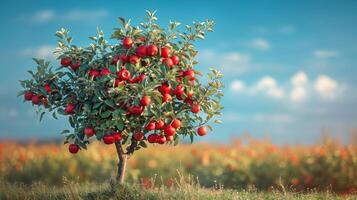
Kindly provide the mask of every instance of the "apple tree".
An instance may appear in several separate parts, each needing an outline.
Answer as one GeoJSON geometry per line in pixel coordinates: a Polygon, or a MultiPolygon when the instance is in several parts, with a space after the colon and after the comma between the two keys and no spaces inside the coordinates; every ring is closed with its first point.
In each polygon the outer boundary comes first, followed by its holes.
{"type": "Polygon", "coordinates": [[[157,19],[154,12],[147,11],[147,17],[137,26],[131,26],[131,21],[120,18],[121,28],[116,28],[108,41],[103,32],[98,29],[96,36],[90,37],[91,43],[85,47],[74,45],[68,30],[62,29],[56,32],[58,46],[54,52],[60,62],[58,67],[51,66],[49,62],[42,59],[34,59],[37,66],[36,71],[28,71],[31,75],[31,79],[19,81],[24,89],[18,95],[23,95],[25,101],[31,101],[36,107],[41,120],[46,112],[51,114],[56,120],[59,114],[66,116],[72,129],[61,131],[65,138],[65,144],[69,143],[69,152],[74,154],[87,147],[93,141],[98,140],[108,145],[115,145],[119,159],[117,175],[117,182],[123,183],[127,159],[137,150],[147,147],[148,143],[157,144],[171,144],[176,145],[183,137],[189,137],[192,143],[195,136],[203,136],[212,128],[209,124],[221,122],[214,118],[221,115],[220,99],[223,95],[222,90],[221,73],[211,68],[205,79],[199,80],[202,75],[195,67],[198,63],[195,58],[198,53],[194,44],[197,40],[204,40],[206,32],[211,32],[213,27],[213,21],[195,22],[191,25],[187,25],[181,28],[180,23],[170,21],[167,29],[162,28],[156,23],[157,19]]]}

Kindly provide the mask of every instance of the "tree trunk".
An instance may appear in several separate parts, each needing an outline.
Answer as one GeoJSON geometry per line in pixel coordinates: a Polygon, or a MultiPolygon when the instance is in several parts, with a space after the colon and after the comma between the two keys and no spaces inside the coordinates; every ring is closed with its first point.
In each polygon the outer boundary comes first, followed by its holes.
{"type": "Polygon", "coordinates": [[[117,142],[115,143],[118,156],[118,161],[119,159],[118,166],[117,175],[116,179],[119,184],[120,184],[124,183],[125,173],[126,169],[127,161],[129,157],[129,156],[124,153],[120,142],[117,142]]]}

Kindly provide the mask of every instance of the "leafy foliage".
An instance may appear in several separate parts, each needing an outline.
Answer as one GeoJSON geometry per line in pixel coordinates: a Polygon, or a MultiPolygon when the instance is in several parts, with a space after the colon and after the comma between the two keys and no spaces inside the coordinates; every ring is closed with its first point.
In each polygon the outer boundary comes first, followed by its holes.
{"type": "MultiPolygon", "coordinates": [[[[102,31],[98,29],[96,36],[89,37],[92,42],[88,47],[80,47],[73,44],[69,31],[63,28],[55,33],[58,38],[57,46],[55,53],[61,61],[61,66],[53,70],[49,62],[41,59],[34,59],[37,65],[37,72],[28,71],[33,76],[28,80],[20,81],[24,90],[18,94],[25,95],[25,99],[30,100],[38,106],[41,120],[46,110],[56,119],[58,114],[67,116],[73,131],[65,130],[61,133],[66,137],[65,143],[73,143],[84,149],[95,138],[109,144],[114,142],[109,138],[113,136],[115,141],[125,145],[129,153],[146,146],[148,136],[154,134],[156,138],[162,139],[159,143],[178,143],[180,137],[189,136],[192,142],[197,133],[195,129],[209,123],[215,116],[219,116],[222,109],[219,99],[223,96],[221,80],[222,74],[213,68],[208,75],[208,81],[205,85],[197,78],[203,75],[193,67],[199,63],[194,59],[198,52],[195,48],[194,41],[204,39],[206,31],[211,32],[214,24],[211,20],[204,22],[194,22],[192,26],[186,25],[181,32],[179,22],[169,22],[168,31],[158,26],[154,12],[147,11],[147,16],[139,26],[132,26],[129,21],[119,17],[122,27],[115,29],[111,37],[116,43],[111,45],[102,31]],[[164,121],[166,128],[174,119],[178,119],[182,122],[180,127],[175,129],[175,133],[172,138],[162,129],[148,130],[144,128],[151,122],[164,121]],[[92,127],[96,136],[85,134],[85,128],[92,127]],[[168,92],[160,91],[163,84],[173,88],[168,92]],[[149,105],[143,106],[142,100],[144,96],[149,97],[149,105]],[[203,112],[191,112],[193,105],[203,112]],[[137,133],[144,133],[144,138],[133,137],[137,133]],[[114,137],[115,133],[120,135],[120,137],[114,137]]],[[[79,150],[74,147],[70,152],[75,153],[79,150]]],[[[207,125],[208,129],[212,129],[211,125],[207,125]]],[[[214,123],[220,123],[216,119],[214,123]]]]}

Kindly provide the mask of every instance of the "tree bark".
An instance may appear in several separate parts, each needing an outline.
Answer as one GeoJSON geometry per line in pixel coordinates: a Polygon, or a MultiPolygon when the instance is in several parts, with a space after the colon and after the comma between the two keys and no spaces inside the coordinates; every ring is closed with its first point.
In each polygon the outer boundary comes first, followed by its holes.
{"type": "Polygon", "coordinates": [[[119,184],[120,184],[124,183],[125,177],[125,173],[126,169],[127,161],[129,157],[128,155],[124,153],[122,146],[120,142],[115,142],[117,152],[118,156],[118,161],[119,159],[118,166],[117,175],[116,179],[119,184]]]}

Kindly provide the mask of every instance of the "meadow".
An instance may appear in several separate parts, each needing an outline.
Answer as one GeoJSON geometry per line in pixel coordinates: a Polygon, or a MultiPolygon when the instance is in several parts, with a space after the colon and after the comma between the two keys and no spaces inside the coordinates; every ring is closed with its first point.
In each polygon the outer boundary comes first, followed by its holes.
{"type": "MultiPolygon", "coordinates": [[[[178,194],[194,192],[197,196],[185,196],[189,199],[206,199],[218,195],[217,198],[238,199],[247,195],[245,199],[294,199],[305,198],[301,194],[310,195],[311,198],[324,199],[335,195],[352,198],[357,192],[357,146],[353,144],[343,144],[331,138],[326,138],[312,145],[291,145],[277,146],[266,140],[244,139],[236,139],[230,144],[211,144],[206,143],[188,144],[182,144],[175,147],[166,145],[155,145],[140,151],[130,158],[126,177],[127,185],[121,187],[121,190],[129,190],[134,194],[142,193],[136,199],[149,199],[150,195],[166,199],[171,197],[164,195],[171,195],[176,198],[178,194]]],[[[22,195],[22,190],[31,199],[31,195],[26,191],[32,191],[37,199],[51,191],[57,191],[60,200],[61,194],[69,194],[63,196],[73,199],[70,195],[96,194],[100,191],[108,191],[111,177],[115,177],[117,158],[114,146],[95,143],[86,151],[82,150],[76,156],[68,153],[67,147],[59,143],[40,143],[36,142],[20,143],[3,140],[0,144],[0,177],[2,183],[0,187],[1,199],[12,199],[7,195],[12,194],[22,195]],[[65,192],[68,188],[75,189],[71,193],[65,192]]],[[[23,196],[17,196],[19,200],[23,196]]]]}

